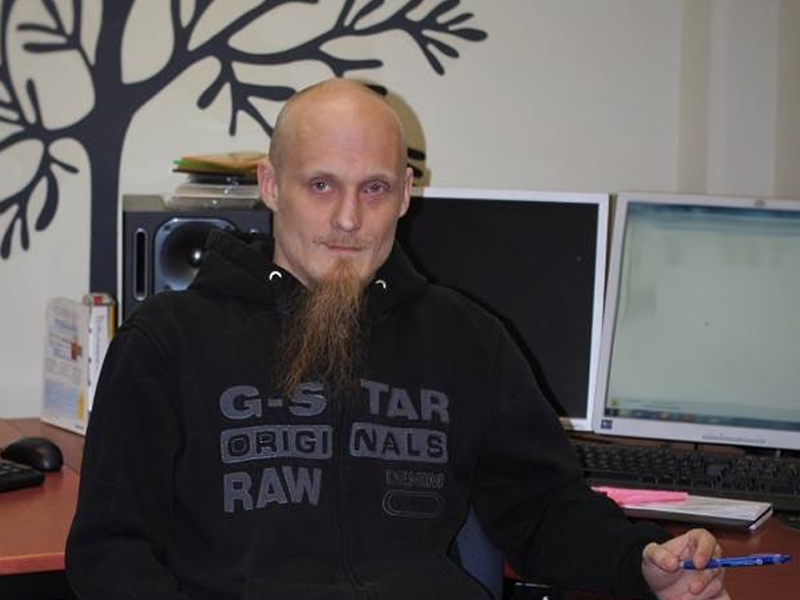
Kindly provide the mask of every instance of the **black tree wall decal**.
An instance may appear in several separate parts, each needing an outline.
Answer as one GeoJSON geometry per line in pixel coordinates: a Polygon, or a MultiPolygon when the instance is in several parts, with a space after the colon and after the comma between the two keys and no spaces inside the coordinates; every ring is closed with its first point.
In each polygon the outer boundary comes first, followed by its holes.
{"type": "MultiPolygon", "coordinates": [[[[11,212],[0,242],[0,256],[6,260],[12,255],[16,238],[24,251],[31,246],[31,228],[41,232],[53,222],[60,204],[58,173],[78,173],[78,167],[57,158],[52,151],[53,143],[70,138],[82,146],[88,157],[92,199],[90,284],[93,290],[114,291],[116,286],[115,260],[109,260],[116,248],[116,216],[121,154],[126,134],[136,112],[191,66],[210,58],[219,62],[219,74],[197,98],[199,108],[209,107],[220,94],[229,94],[230,106],[229,134],[235,135],[242,115],[252,118],[267,135],[272,134],[272,125],[253,101],[266,100],[283,101],[297,91],[289,86],[247,81],[235,70],[236,65],[284,65],[308,60],[323,64],[334,76],[344,76],[353,71],[379,68],[384,63],[376,58],[355,59],[338,56],[325,48],[331,42],[351,37],[377,36],[391,32],[403,32],[411,38],[434,71],[444,75],[443,57],[456,58],[460,55],[451,40],[479,41],[486,38],[486,32],[462,25],[474,15],[456,10],[461,0],[391,0],[386,7],[383,0],[344,0],[334,21],[326,31],[278,51],[249,52],[234,47],[231,38],[281,6],[292,4],[318,4],[318,0],[265,0],[234,15],[201,43],[194,43],[195,30],[212,5],[223,0],[169,1],[173,42],[171,54],[161,69],[143,81],[125,82],[122,66],[122,41],[135,0],[103,0],[101,23],[93,54],[83,34],[83,0],[40,0],[43,18],[12,25],[12,14],[20,0],[0,0],[0,154],[25,140],[37,140],[44,149],[29,181],[20,189],[0,198],[0,215],[11,212]],[[12,76],[9,38],[20,35],[24,52],[38,54],[77,53],[93,87],[94,103],[78,120],[60,127],[44,122],[36,82],[30,78],[20,85],[12,76]],[[38,214],[32,215],[32,196],[44,193],[44,202],[37,202],[38,214]],[[387,10],[394,2],[397,10],[387,10]]],[[[239,3],[226,3],[227,9],[239,3]]]]}

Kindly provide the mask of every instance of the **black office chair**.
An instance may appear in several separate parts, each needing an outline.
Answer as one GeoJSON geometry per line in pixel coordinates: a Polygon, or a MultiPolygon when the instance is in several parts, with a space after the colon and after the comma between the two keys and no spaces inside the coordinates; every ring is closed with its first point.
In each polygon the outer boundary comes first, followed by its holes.
{"type": "Polygon", "coordinates": [[[501,552],[490,541],[483,530],[473,510],[470,510],[466,521],[456,537],[456,546],[460,563],[463,569],[482,584],[492,595],[495,600],[501,600],[503,596],[503,579],[504,558],[501,552]]]}

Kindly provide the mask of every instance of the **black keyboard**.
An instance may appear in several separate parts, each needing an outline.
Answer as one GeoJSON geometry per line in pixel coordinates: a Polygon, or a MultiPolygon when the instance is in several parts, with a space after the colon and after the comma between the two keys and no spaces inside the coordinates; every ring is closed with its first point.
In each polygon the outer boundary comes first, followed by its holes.
{"type": "Polygon", "coordinates": [[[44,480],[44,473],[30,467],[7,460],[0,459],[0,492],[8,491],[42,484],[44,480]]]}
{"type": "Polygon", "coordinates": [[[675,447],[627,445],[616,443],[603,443],[572,439],[573,446],[582,465],[585,477],[591,485],[609,485],[622,487],[681,490],[692,494],[771,502],[775,510],[800,512],[800,459],[790,457],[764,456],[744,454],[731,454],[706,450],[679,449],[675,447]]]}

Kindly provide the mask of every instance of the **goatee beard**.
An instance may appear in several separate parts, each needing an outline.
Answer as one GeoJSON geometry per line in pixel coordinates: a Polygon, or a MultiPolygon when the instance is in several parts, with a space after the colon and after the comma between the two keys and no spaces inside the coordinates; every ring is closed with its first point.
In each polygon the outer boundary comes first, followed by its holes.
{"type": "Polygon", "coordinates": [[[304,381],[320,381],[332,395],[346,394],[357,389],[360,341],[362,333],[363,301],[363,284],[351,263],[347,261],[339,261],[330,272],[310,290],[305,290],[298,296],[290,313],[278,350],[277,369],[278,391],[287,398],[291,398],[300,383],[304,381]]]}

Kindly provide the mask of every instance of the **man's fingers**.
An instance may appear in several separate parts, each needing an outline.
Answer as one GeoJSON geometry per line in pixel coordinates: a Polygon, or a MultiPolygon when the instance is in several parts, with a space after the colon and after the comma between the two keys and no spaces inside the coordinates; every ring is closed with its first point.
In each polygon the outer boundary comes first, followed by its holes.
{"type": "Polygon", "coordinates": [[[671,597],[677,593],[679,598],[691,598],[697,600],[730,600],[723,583],[724,570],[719,568],[705,569],[710,557],[720,557],[723,552],[712,535],[707,530],[695,529],[671,539],[663,544],[652,543],[643,548],[643,573],[658,597],[671,597]],[[695,570],[683,570],[682,561],[690,561],[695,565],[695,570]]]}
{"type": "Polygon", "coordinates": [[[694,582],[689,591],[700,599],[717,600],[729,600],[730,598],[724,588],[723,573],[720,569],[709,572],[716,575],[703,586],[697,585],[698,589],[694,590],[694,582]]]}
{"type": "Polygon", "coordinates": [[[686,533],[690,540],[689,546],[693,549],[690,556],[696,568],[700,569],[704,568],[709,559],[713,556],[721,556],[721,549],[715,539],[707,530],[701,529],[693,529],[686,533]]]}
{"type": "Polygon", "coordinates": [[[695,576],[690,585],[690,590],[693,594],[698,595],[705,590],[706,592],[706,597],[713,597],[722,589],[722,585],[724,573],[724,569],[709,569],[695,572],[695,576]]]}
{"type": "Polygon", "coordinates": [[[673,572],[680,568],[680,564],[676,556],[671,552],[659,544],[651,543],[645,547],[644,554],[649,561],[661,569],[668,572],[673,572]]]}

